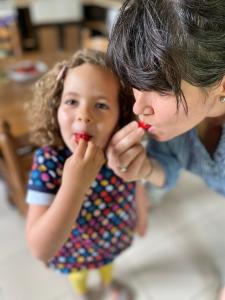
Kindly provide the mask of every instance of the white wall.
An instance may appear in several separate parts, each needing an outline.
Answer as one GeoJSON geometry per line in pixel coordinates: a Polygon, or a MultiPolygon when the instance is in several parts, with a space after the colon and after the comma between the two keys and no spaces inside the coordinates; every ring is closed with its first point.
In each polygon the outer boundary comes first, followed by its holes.
{"type": "Polygon", "coordinates": [[[53,23],[68,22],[72,21],[70,22],[78,21],[82,20],[83,14],[81,2],[80,0],[34,0],[30,7],[31,21],[32,19],[33,24],[53,23]]]}
{"type": "Polygon", "coordinates": [[[3,0],[5,1],[1,0],[0,1],[0,18],[3,17],[14,16],[16,13],[15,8],[14,10],[13,4],[9,1],[3,0]]]}

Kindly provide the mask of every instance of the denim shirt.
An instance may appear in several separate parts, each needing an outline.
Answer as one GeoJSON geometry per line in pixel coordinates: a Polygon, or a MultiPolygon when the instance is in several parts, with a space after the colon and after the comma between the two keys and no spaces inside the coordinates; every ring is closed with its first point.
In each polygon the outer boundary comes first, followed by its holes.
{"type": "MultiPolygon", "coordinates": [[[[204,146],[199,139],[197,132],[195,128],[167,142],[158,142],[152,139],[149,139],[147,147],[147,152],[149,156],[158,160],[165,171],[166,177],[166,181],[163,190],[166,191],[170,190],[176,183],[180,171],[183,169],[187,170],[201,177],[210,188],[224,196],[225,196],[225,125],[224,123],[221,137],[218,145],[213,155],[209,154],[204,146]]],[[[158,189],[152,185],[146,185],[153,189],[158,189]]]]}

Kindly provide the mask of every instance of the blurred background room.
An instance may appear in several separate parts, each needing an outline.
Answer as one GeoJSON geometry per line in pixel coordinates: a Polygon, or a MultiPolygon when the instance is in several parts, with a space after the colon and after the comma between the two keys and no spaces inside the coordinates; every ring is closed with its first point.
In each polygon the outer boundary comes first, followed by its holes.
{"type": "Polygon", "coordinates": [[[14,1],[6,0],[0,0],[0,119],[2,139],[2,158],[1,167],[3,176],[10,186],[10,199],[18,208],[22,214],[26,214],[26,206],[23,201],[24,195],[24,185],[27,179],[26,172],[22,169],[29,169],[30,164],[28,154],[34,150],[28,143],[28,125],[25,114],[24,106],[32,95],[32,87],[36,79],[45,73],[56,62],[64,59],[70,56],[77,50],[81,48],[91,48],[106,51],[108,42],[108,35],[115,16],[121,4],[120,1],[116,1],[58,0],[18,0],[14,1]],[[18,147],[21,155],[18,160],[18,151],[13,155],[13,150],[18,147]]]}
{"type": "MultiPolygon", "coordinates": [[[[0,239],[0,300],[75,300],[72,289],[66,279],[46,269],[44,265],[32,257],[27,248],[24,235],[25,229],[26,205],[24,201],[27,177],[32,155],[35,147],[29,141],[29,130],[24,107],[26,102],[31,98],[33,83],[57,61],[68,57],[77,50],[84,47],[106,51],[111,28],[123,0],[0,0],[0,239]]],[[[136,238],[133,246],[119,258],[120,262],[115,271],[117,277],[131,285],[135,292],[137,300],[214,300],[220,283],[219,278],[224,271],[225,247],[225,237],[222,229],[225,225],[224,199],[206,187],[201,180],[187,173],[183,173],[177,186],[160,200],[152,203],[149,218],[149,231],[144,238],[136,238]]],[[[98,280],[94,273],[89,282],[94,285],[98,280]]]]}

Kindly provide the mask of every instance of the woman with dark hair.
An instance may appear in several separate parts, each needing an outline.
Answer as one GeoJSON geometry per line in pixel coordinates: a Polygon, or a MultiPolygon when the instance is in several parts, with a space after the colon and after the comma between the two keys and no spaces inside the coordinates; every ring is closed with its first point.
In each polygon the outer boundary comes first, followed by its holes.
{"type": "Polygon", "coordinates": [[[109,61],[113,69],[126,85],[132,86],[136,101],[133,109],[142,121],[148,125],[148,138],[147,154],[140,142],[144,134],[144,130],[138,127],[137,121],[130,123],[114,135],[108,148],[108,157],[109,165],[119,176],[128,181],[144,179],[151,190],[158,188],[168,190],[175,185],[178,176],[181,169],[185,169],[200,176],[213,190],[225,196],[225,0],[125,0],[111,34],[108,52],[109,61]]]}

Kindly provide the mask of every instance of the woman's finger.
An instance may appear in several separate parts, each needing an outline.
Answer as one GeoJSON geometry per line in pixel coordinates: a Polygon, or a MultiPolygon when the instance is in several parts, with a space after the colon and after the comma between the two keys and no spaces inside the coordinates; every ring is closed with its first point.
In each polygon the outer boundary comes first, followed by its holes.
{"type": "Polygon", "coordinates": [[[115,145],[119,142],[125,137],[128,135],[134,130],[138,128],[138,123],[136,121],[132,121],[132,122],[125,126],[114,134],[110,142],[111,147],[112,146],[115,145]]]}
{"type": "Polygon", "coordinates": [[[141,140],[144,134],[144,130],[141,128],[135,128],[137,129],[131,131],[122,139],[121,140],[117,139],[118,140],[117,144],[114,144],[110,143],[106,151],[107,157],[111,164],[118,164],[120,159],[121,154],[122,154],[132,147],[136,144],[140,143],[141,140]]]}
{"type": "Polygon", "coordinates": [[[145,152],[145,150],[141,144],[136,144],[131,148],[129,149],[125,152],[120,155],[119,161],[119,165],[122,166],[128,167],[132,162],[132,161],[136,159],[136,158],[141,152],[145,152]]]}
{"type": "Polygon", "coordinates": [[[127,171],[126,171],[124,176],[126,176],[126,180],[131,181],[142,179],[141,178],[140,170],[141,170],[146,159],[146,155],[145,152],[140,152],[136,157],[131,163],[128,167],[127,171]]]}
{"type": "Polygon", "coordinates": [[[137,128],[139,129],[134,130],[131,132],[126,136],[122,139],[116,144],[112,147],[114,147],[114,151],[117,153],[121,154],[129,149],[135,145],[135,144],[140,143],[142,138],[144,134],[144,130],[141,128],[137,128]]]}

